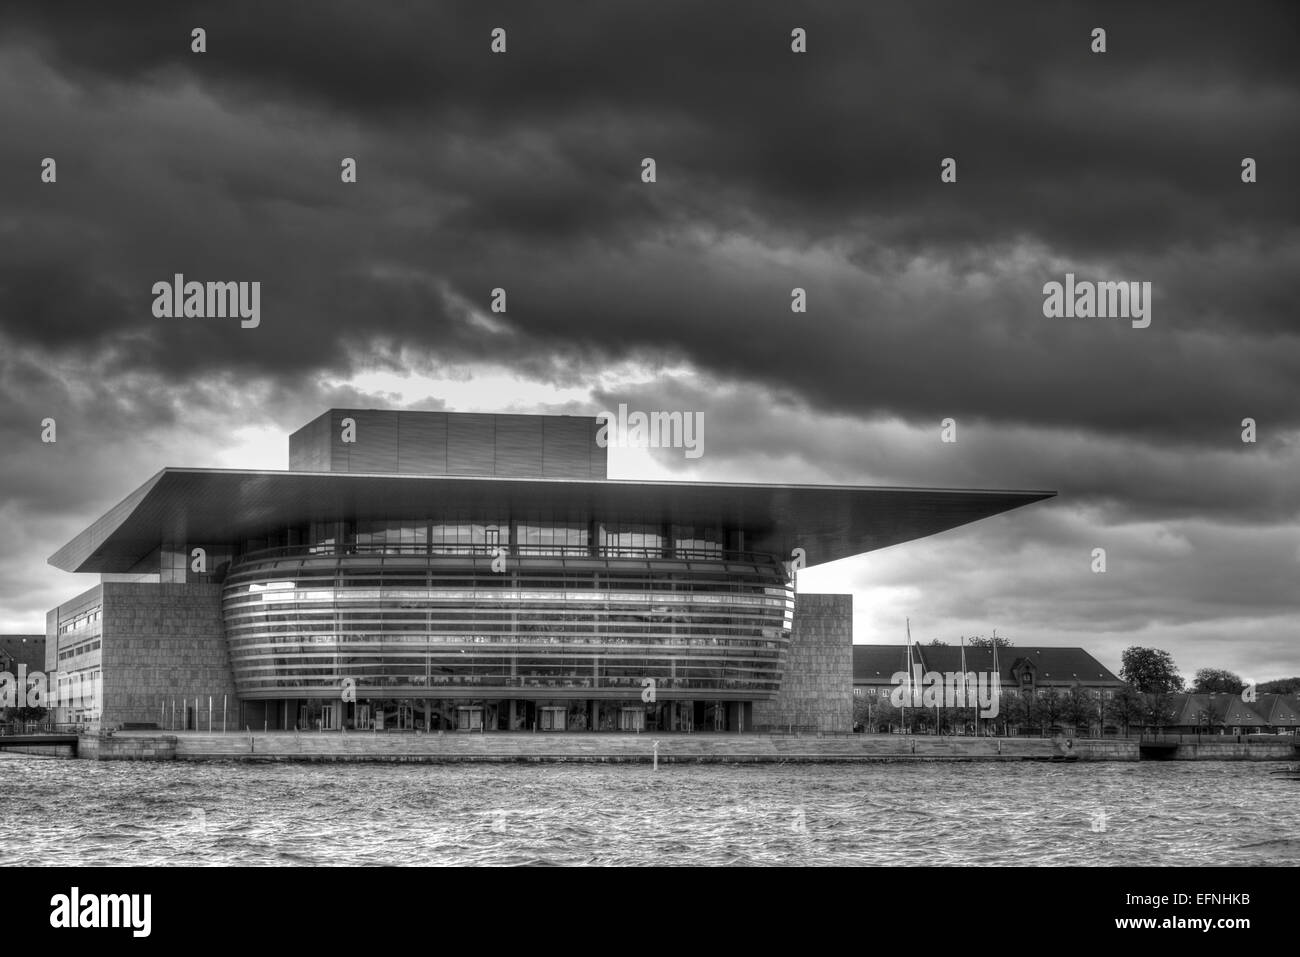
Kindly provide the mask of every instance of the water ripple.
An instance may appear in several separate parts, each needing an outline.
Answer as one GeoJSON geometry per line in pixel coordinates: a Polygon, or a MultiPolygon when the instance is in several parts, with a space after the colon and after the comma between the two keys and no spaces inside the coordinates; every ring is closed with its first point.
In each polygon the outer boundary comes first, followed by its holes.
{"type": "Polygon", "coordinates": [[[657,771],[638,765],[291,765],[96,763],[11,755],[0,757],[0,865],[62,864],[337,865],[347,864],[596,865],[1006,865],[1011,864],[1300,865],[1300,820],[1292,783],[1256,763],[1164,762],[1059,766],[1038,764],[951,764],[666,766],[657,771]]]}

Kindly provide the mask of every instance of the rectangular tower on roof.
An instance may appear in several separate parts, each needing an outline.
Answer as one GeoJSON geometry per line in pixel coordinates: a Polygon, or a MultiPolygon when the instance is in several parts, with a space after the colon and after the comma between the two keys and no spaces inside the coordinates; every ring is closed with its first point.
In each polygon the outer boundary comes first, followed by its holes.
{"type": "Polygon", "coordinates": [[[607,479],[607,450],[596,444],[600,423],[595,417],[544,415],[456,413],[414,411],[331,409],[290,435],[290,471],[307,471],[527,478],[607,479]]]}

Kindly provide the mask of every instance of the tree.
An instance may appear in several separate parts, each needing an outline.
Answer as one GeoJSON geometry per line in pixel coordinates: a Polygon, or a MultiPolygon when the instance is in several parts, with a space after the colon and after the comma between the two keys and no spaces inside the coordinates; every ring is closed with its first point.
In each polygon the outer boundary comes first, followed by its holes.
{"type": "Polygon", "coordinates": [[[1235,673],[1221,669],[1204,668],[1197,671],[1194,678],[1193,690],[1197,692],[1223,692],[1237,694],[1244,690],[1245,682],[1235,673]]]}
{"type": "Polygon", "coordinates": [[[1038,706],[1038,718],[1040,725],[1044,732],[1048,731],[1050,727],[1059,723],[1064,714],[1065,699],[1054,689],[1049,688],[1043,690],[1036,695],[1038,706]]]}
{"type": "Polygon", "coordinates": [[[950,728],[954,730],[961,728],[964,734],[968,729],[978,733],[978,720],[979,708],[971,706],[967,707],[948,709],[950,728]]]}
{"type": "Polygon", "coordinates": [[[1256,689],[1258,693],[1270,693],[1293,694],[1300,690],[1300,677],[1291,677],[1259,683],[1256,689]]]}
{"type": "Polygon", "coordinates": [[[881,729],[889,730],[891,726],[897,726],[900,721],[899,709],[895,708],[888,695],[880,695],[873,711],[873,719],[874,728],[867,729],[877,731],[881,729]]]}
{"type": "Polygon", "coordinates": [[[1150,724],[1160,729],[1172,723],[1177,716],[1176,699],[1176,692],[1170,691],[1159,691],[1144,695],[1147,702],[1147,715],[1150,724]]]}
{"type": "Polygon", "coordinates": [[[1144,693],[1173,693],[1182,691],[1184,683],[1170,654],[1163,650],[1132,645],[1122,653],[1120,677],[1130,684],[1136,691],[1144,693]]]}
{"type": "Polygon", "coordinates": [[[1018,728],[1027,727],[1031,722],[1033,717],[1031,704],[1027,695],[1014,691],[1004,691],[1001,695],[1001,716],[1005,724],[1018,728]]]}
{"type": "Polygon", "coordinates": [[[1094,718],[1098,717],[1097,700],[1080,686],[1077,682],[1065,693],[1062,710],[1062,716],[1076,731],[1080,728],[1091,728],[1094,718]]]}
{"type": "Polygon", "coordinates": [[[1131,686],[1126,686],[1116,691],[1106,703],[1105,711],[1107,718],[1123,729],[1127,735],[1132,724],[1140,722],[1147,712],[1147,706],[1141,695],[1131,686]]]}
{"type": "Polygon", "coordinates": [[[999,636],[989,637],[975,636],[967,639],[967,643],[970,647],[981,648],[992,648],[995,644],[999,648],[1011,647],[1012,643],[1009,639],[999,636]]]}
{"type": "Polygon", "coordinates": [[[1215,729],[1224,727],[1224,719],[1214,707],[1205,707],[1197,710],[1195,716],[1198,732],[1203,726],[1208,733],[1212,733],[1215,729]]]}
{"type": "Polygon", "coordinates": [[[48,709],[42,706],[25,706],[12,709],[13,718],[21,722],[36,721],[43,721],[48,714],[48,709]]]}
{"type": "Polygon", "coordinates": [[[948,643],[937,638],[932,640],[927,644],[934,647],[943,647],[948,645],[948,643]]]}
{"type": "Polygon", "coordinates": [[[872,695],[864,694],[854,696],[853,707],[853,724],[855,728],[860,725],[866,733],[874,733],[883,727],[899,724],[899,711],[891,704],[888,694],[872,695]]]}
{"type": "Polygon", "coordinates": [[[868,733],[873,730],[869,725],[874,716],[871,712],[870,695],[865,693],[853,695],[852,723],[855,731],[861,725],[868,733]]]}

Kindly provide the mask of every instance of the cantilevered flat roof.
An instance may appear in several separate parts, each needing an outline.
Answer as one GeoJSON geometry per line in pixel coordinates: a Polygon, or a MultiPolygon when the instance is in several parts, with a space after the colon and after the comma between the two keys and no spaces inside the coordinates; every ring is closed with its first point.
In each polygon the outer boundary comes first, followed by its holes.
{"type": "Polygon", "coordinates": [[[262,537],[270,530],[317,521],[416,518],[439,511],[461,511],[470,515],[536,512],[555,521],[617,519],[627,522],[670,522],[680,524],[718,524],[746,531],[745,549],[787,556],[795,546],[804,548],[811,566],[920,538],[1054,496],[1052,491],[944,489],[469,477],[165,468],[49,558],[50,565],[72,572],[120,573],[130,569],[162,543],[222,546],[262,537]]]}

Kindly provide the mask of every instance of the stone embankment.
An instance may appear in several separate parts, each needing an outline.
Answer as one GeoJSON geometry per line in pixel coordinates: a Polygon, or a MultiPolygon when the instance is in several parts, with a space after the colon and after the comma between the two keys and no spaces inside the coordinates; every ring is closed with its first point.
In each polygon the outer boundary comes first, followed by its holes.
{"type": "Polygon", "coordinates": [[[163,733],[134,731],[105,736],[81,736],[79,757],[101,760],[141,760],[443,763],[548,762],[652,763],[656,758],[663,763],[845,763],[934,761],[963,762],[1035,761],[1076,762],[1158,760],[1296,760],[1298,755],[1293,741],[1188,740],[1152,747],[1135,739],[979,738],[885,735],[652,734],[404,733],[339,732],[163,733]]]}

